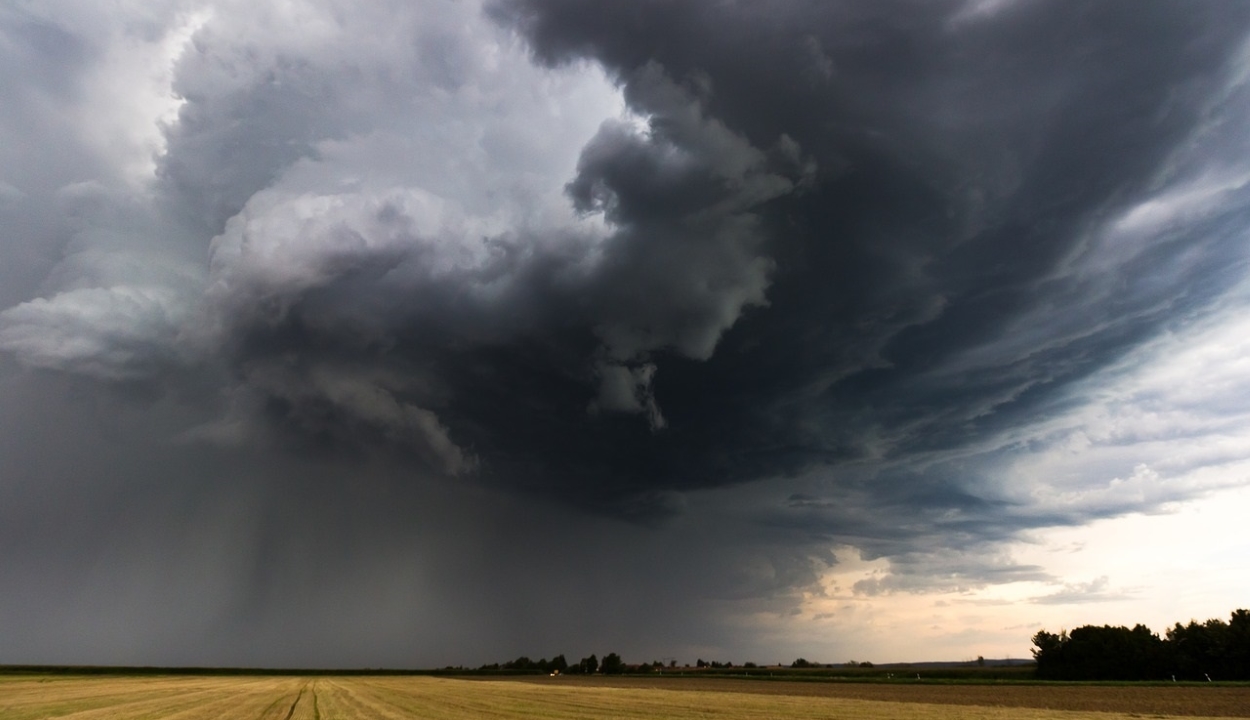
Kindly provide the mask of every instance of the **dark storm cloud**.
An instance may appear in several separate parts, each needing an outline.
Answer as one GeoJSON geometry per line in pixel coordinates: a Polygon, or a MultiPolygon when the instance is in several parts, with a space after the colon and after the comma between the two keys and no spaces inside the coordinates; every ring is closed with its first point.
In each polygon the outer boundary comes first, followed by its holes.
{"type": "MultiPolygon", "coordinates": [[[[1216,486],[1175,479],[1241,457],[1235,447],[1135,456],[1160,435],[1148,414],[1173,409],[1171,439],[1226,434],[1244,379],[1214,357],[1186,355],[1185,332],[1237,351],[1217,321],[1243,309],[1248,201],[1246,50],[1250,6],[1231,2],[800,2],[782,3],[532,0],[447,4],[378,3],[364,9],[313,0],[276,7],[160,2],[142,23],[0,10],[4,120],[0,187],[4,425],[4,494],[0,610],[14,617],[63,619],[51,640],[26,630],[13,643],[52,663],[79,643],[85,661],[389,664],[475,662],[534,652],[649,652],[673,642],[689,653],[758,648],[744,618],[792,613],[847,548],[890,567],[848,589],[861,597],[1059,580],[998,550],[1027,531],[1158,509],[1216,486]],[[170,66],[160,92],[139,98],[152,131],[117,149],[108,87],[139,87],[155,57],[170,66]],[[1210,391],[1186,397],[1171,379],[1197,367],[1211,376],[1210,391]],[[1105,450],[1080,473],[1062,464],[1067,447],[1105,450]],[[628,112],[620,113],[597,68],[616,84],[628,112]],[[90,93],[101,67],[121,78],[90,93]]],[[[1040,603],[1118,597],[1097,583],[1069,585],[1040,603]]]]}
{"type": "MultiPolygon", "coordinates": [[[[689,92],[658,75],[650,81],[651,103],[677,116],[671,142],[644,142],[636,125],[595,127],[615,112],[611,95],[591,73],[555,74],[527,67],[517,40],[487,26],[474,7],[444,6],[338,16],[313,3],[288,8],[301,22],[261,7],[168,20],[190,36],[169,80],[183,100],[164,132],[151,186],[118,173],[111,147],[82,149],[109,172],[79,162],[43,189],[33,163],[14,162],[5,174],[5,203],[70,219],[43,226],[51,268],[26,267],[43,281],[3,311],[4,564],[1,599],[8,661],[403,665],[494,660],[497,653],[697,651],[723,642],[725,619],[701,603],[746,600],[763,609],[814,580],[829,551],[787,529],[742,529],[695,519],[658,536],[650,524],[688,509],[688,498],[649,477],[657,458],[632,455],[621,439],[645,441],[664,426],[647,353],[671,345],[688,357],[707,357],[743,305],[760,303],[770,264],[752,254],[758,240],[750,207],[788,189],[803,172],[786,142],[760,151],[702,114],[689,92]],[[641,163],[692,197],[666,223],[651,223],[689,268],[671,267],[634,248],[655,241],[638,228],[608,232],[599,218],[625,187],[605,176],[581,205],[564,192],[581,148],[549,133],[551,126],[580,135],[606,151],[632,145],[641,163]],[[589,121],[567,109],[581,98],[591,104],[589,121]],[[568,450],[569,462],[550,456],[554,442],[568,450]],[[369,36],[365,49],[342,40],[369,36]]],[[[112,67],[113,53],[73,67],[77,83],[88,88],[98,65],[116,72],[127,89],[152,70],[163,36],[133,38],[103,17],[74,23],[50,9],[60,32],[86,45],[135,44],[141,62],[112,67]]],[[[78,99],[71,136],[95,132],[78,99]]],[[[54,146],[54,130],[24,132],[34,145],[54,146]]],[[[587,152],[583,178],[599,172],[587,152]]]]}
{"type": "MultiPolygon", "coordinates": [[[[689,88],[706,117],[758,146],[785,141],[816,174],[808,187],[776,196],[753,210],[756,244],[746,251],[770,269],[764,301],[742,314],[711,357],[685,351],[674,341],[653,350],[655,397],[681,447],[661,463],[661,480],[680,485],[731,482],[864,457],[896,458],[956,448],[1032,417],[1079,379],[1227,289],[1244,267],[1240,185],[1218,207],[1187,226],[1124,228],[1142,199],[1187,179],[1177,156],[1201,163],[1244,142],[1236,130],[1210,132],[1212,124],[1233,124],[1246,99],[1234,76],[1248,15],[1230,4],[1108,3],[1096,5],[909,3],[845,4],[599,3],[521,1],[496,4],[496,16],[523,29],[541,60],[555,64],[592,56],[612,70],[636,111],[650,116],[654,136],[683,148],[693,143],[667,131],[673,115],[651,103],[647,79],[660,75],[689,88]],[[1132,235],[1133,252],[1094,264],[1091,243],[1114,244],[1116,233],[1132,235]],[[705,362],[664,361],[671,350],[705,362]]],[[[714,203],[669,188],[630,146],[589,145],[570,193],[584,205],[592,187],[621,187],[607,213],[660,238],[683,203],[714,203]]],[[[961,503],[960,472],[945,480],[906,484],[918,510],[961,503]]],[[[636,452],[664,453],[658,438],[636,452]]]]}
{"type": "MultiPolygon", "coordinates": [[[[1064,388],[1143,340],[1179,313],[1193,312],[1239,276],[1226,270],[1241,261],[1236,205],[1091,268],[1084,260],[1113,241],[1115,219],[1186,172],[1179,151],[1243,100],[1227,88],[1244,27],[1239,8],[1212,4],[1190,13],[1168,3],[1056,10],[1033,3],[728,6],[694,3],[602,4],[517,2],[494,5],[495,19],[522,30],[539,58],[554,65],[587,58],[601,62],[619,82],[637,121],[607,120],[583,148],[565,193],[576,212],[607,222],[604,230],[523,220],[512,228],[481,222],[470,207],[420,188],[326,185],[332,174],[377,165],[361,138],[386,134],[414,105],[403,93],[462,91],[480,59],[461,49],[451,66],[400,45],[401,71],[360,83],[389,58],[359,57],[345,48],[299,61],[299,40],[206,26],[179,64],[175,87],[186,100],[157,171],[170,206],[217,233],[198,329],[171,342],[169,328],[187,313],[152,290],[113,289],[85,301],[117,321],[118,331],[79,316],[72,295],[8,311],[5,346],[38,365],[126,377],[145,343],[173,358],[189,352],[177,343],[217,347],[236,376],[235,407],[300,433],[351,445],[406,444],[430,468],[563,497],[599,511],[640,517],[680,509],[677,491],[800,473],[824,465],[955,449],[1033,416],[1064,388]],[[75,323],[108,336],[99,351],[45,338],[74,335],[75,323]],[[362,97],[383,98],[388,110],[367,117],[354,110],[362,97]]],[[[954,472],[939,480],[877,484],[889,504],[958,505],[970,492],[954,472]]],[[[463,31],[421,30],[431,42],[463,31]]]]}
{"type": "MultiPolygon", "coordinates": [[[[654,351],[705,361],[745,307],[763,304],[773,262],[760,252],[765,232],[752,208],[796,189],[807,171],[799,148],[784,136],[762,151],[704,114],[697,96],[656,69],[642,68],[636,77],[639,111],[663,114],[646,132],[623,120],[606,122],[585,148],[567,192],[574,209],[586,216],[603,216],[613,230],[604,238],[591,227],[546,227],[525,221],[517,229],[496,230],[440,196],[412,188],[309,196],[298,166],[277,187],[254,194],[214,241],[207,296],[205,343],[222,346],[252,399],[292,428],[345,440],[414,437],[418,453],[439,470],[457,474],[482,466],[484,476],[509,485],[563,492],[601,510],[641,517],[670,508],[668,481],[653,487],[627,455],[654,451],[619,439],[637,433],[614,416],[641,414],[652,431],[667,425],[654,393],[654,351]],[[661,215],[635,219],[629,214],[657,199],[667,204],[661,215]],[[551,442],[559,442],[570,459],[551,462],[551,442]],[[572,405],[551,405],[565,395],[576,398],[572,405]],[[629,168],[616,167],[621,155],[629,155],[629,168]]],[[[165,164],[172,168],[184,159],[181,145],[173,144],[165,164]]],[[[191,99],[182,115],[196,118],[199,101],[191,99]]]]}

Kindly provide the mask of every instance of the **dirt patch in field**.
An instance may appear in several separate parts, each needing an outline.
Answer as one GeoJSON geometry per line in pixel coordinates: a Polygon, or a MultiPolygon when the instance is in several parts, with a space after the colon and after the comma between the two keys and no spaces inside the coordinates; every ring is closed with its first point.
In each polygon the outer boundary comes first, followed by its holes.
{"type": "Polygon", "coordinates": [[[842,681],[799,682],[721,678],[539,677],[515,677],[518,682],[664,690],[685,690],[841,698],[899,702],[1127,713],[1131,714],[1250,718],[1250,687],[1176,685],[1172,686],[1000,685],[941,685],[890,683],[858,683],[842,681]]]}

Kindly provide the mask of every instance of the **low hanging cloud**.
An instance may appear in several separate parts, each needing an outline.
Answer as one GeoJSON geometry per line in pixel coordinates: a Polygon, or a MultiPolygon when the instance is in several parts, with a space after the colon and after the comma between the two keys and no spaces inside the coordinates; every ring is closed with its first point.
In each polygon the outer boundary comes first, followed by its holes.
{"type": "Polygon", "coordinates": [[[166,288],[121,286],[109,288],[86,288],[59,293],[50,299],[36,299],[6,311],[0,318],[5,324],[0,333],[0,346],[13,353],[26,364],[112,380],[144,377],[168,360],[165,356],[171,352],[185,312],[177,297],[166,288]]]}

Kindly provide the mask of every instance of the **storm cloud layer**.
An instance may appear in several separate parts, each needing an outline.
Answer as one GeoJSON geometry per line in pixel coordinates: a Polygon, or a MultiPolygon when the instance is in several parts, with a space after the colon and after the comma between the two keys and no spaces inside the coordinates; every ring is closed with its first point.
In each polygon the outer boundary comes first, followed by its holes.
{"type": "Polygon", "coordinates": [[[129,2],[110,13],[67,0],[0,9],[0,232],[1,624],[10,637],[0,661],[410,665],[497,660],[511,653],[576,652],[787,652],[776,625],[830,590],[820,579],[853,556],[889,567],[842,590],[866,598],[1034,582],[1068,593],[1106,594],[1106,580],[1064,578],[1005,549],[1033,532],[1164,510],[1244,484],[1250,452],[1245,361],[1250,160],[1250,6],[1232,2],[716,2],[497,0],[485,3],[129,2]]]}

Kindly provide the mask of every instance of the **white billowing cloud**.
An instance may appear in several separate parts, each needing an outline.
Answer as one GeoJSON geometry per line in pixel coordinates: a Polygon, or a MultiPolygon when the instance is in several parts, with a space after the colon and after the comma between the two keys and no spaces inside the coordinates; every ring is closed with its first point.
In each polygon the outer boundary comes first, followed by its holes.
{"type": "MultiPolygon", "coordinates": [[[[190,0],[153,6],[125,4],[97,30],[65,4],[46,5],[39,19],[85,42],[100,61],[78,67],[81,93],[64,113],[84,145],[99,148],[103,168],[88,184],[124,179],[127,190],[101,194],[77,228],[37,305],[6,314],[8,347],[32,365],[112,376],[154,372],[158,364],[137,361],[139,335],[164,358],[195,351],[203,361],[225,360],[293,318],[318,335],[321,348],[387,345],[416,326],[436,325],[468,344],[503,341],[543,326],[558,303],[603,343],[585,363],[605,384],[593,402],[601,410],[644,414],[654,429],[666,424],[651,386],[649,354],[663,349],[705,360],[747,307],[764,305],[773,266],[754,207],[809,183],[816,167],[786,135],[761,150],[702,110],[711,86],[676,82],[651,65],[623,83],[630,103],[595,64],[538,67],[520,37],[488,20],[479,3],[383,3],[364,8],[338,0],[300,0],[278,4],[190,0]],[[650,203],[631,203],[629,179],[595,178],[635,154],[673,189],[677,213],[648,219],[623,216],[650,203]],[[135,287],[161,297],[162,327],[152,319],[123,334],[138,312],[113,302],[115,316],[81,315],[70,290],[133,300],[135,287]],[[36,345],[41,323],[60,341],[36,345]],[[626,394],[610,382],[622,372],[630,377],[626,394]],[[91,341],[70,342],[77,331],[91,341]]],[[[283,396],[323,395],[333,386],[306,378],[308,387],[283,396]]],[[[365,417],[381,417],[358,404],[321,398],[365,417]]],[[[380,362],[352,382],[372,383],[380,362]]],[[[366,395],[404,391],[377,383],[366,395]]]]}
{"type": "Polygon", "coordinates": [[[139,379],[160,368],[174,350],[176,337],[187,314],[185,300],[168,288],[152,287],[114,286],[109,288],[87,288],[67,291],[46,299],[36,299],[0,313],[0,349],[13,353],[22,362],[31,366],[72,372],[109,380],[139,379]]]}
{"type": "MultiPolygon", "coordinates": [[[[490,261],[488,221],[467,216],[448,201],[417,188],[400,188],[386,194],[362,193],[288,196],[271,190],[257,194],[241,214],[231,219],[224,234],[213,240],[209,300],[227,309],[232,321],[246,320],[245,314],[270,313],[274,322],[282,320],[288,308],[310,290],[332,286],[350,276],[377,266],[369,275],[373,283],[363,291],[392,296],[384,299],[401,306],[406,299],[401,291],[415,292],[420,286],[470,274],[490,261]],[[387,287],[383,278],[401,263],[411,260],[403,288],[387,287]]],[[[344,298],[345,303],[359,302],[360,298],[344,298]]]]}
{"type": "Polygon", "coordinates": [[[306,147],[245,199],[212,246],[213,301],[236,292],[276,295],[331,285],[358,262],[382,254],[409,261],[390,291],[408,292],[436,280],[480,272],[495,261],[505,245],[518,252],[542,254],[544,243],[593,243],[603,224],[576,216],[562,191],[581,147],[603,119],[623,111],[620,96],[598,69],[586,65],[554,70],[533,66],[521,42],[483,17],[478,4],[402,4],[380,11],[331,2],[304,2],[246,12],[207,25],[196,37],[196,53],[183,61],[179,84],[190,98],[183,119],[194,123],[178,130],[168,163],[173,173],[213,185],[233,171],[218,165],[239,159],[199,152],[244,131],[252,138],[281,138],[306,147]],[[268,93],[299,95],[275,115],[250,105],[268,93]],[[221,114],[223,107],[251,118],[251,128],[221,114]]]}
{"type": "MultiPolygon", "coordinates": [[[[525,48],[467,6],[413,26],[416,42],[391,47],[396,25],[415,20],[416,15],[306,19],[316,30],[295,40],[287,52],[309,55],[321,85],[308,93],[330,103],[293,111],[311,119],[276,118],[275,136],[312,123],[331,127],[267,186],[251,196],[213,242],[209,304],[217,330],[280,320],[312,290],[338,298],[307,320],[324,332],[386,334],[436,311],[469,342],[500,339],[541,323],[544,309],[532,293],[543,286],[593,298],[583,320],[594,328],[612,362],[602,365],[599,409],[643,413],[657,429],[665,424],[645,371],[648,352],[667,348],[704,360],[747,306],[764,304],[773,262],[763,254],[761,230],[750,209],[792,189],[815,171],[796,144],[784,136],[766,153],[702,113],[699,99],[652,66],[630,81],[631,104],[663,122],[659,131],[624,110],[620,97],[597,69],[580,66],[551,70],[530,65],[525,48]],[[645,229],[618,213],[614,189],[592,177],[596,165],[635,150],[655,160],[666,177],[711,176],[718,189],[674,218],[645,229]],[[355,36],[373,21],[386,23],[388,35],[368,53],[340,48],[330,27],[355,36]],[[619,371],[631,374],[632,392],[620,395],[609,382],[619,371]],[[434,64],[422,47],[453,47],[434,64]],[[576,163],[580,175],[568,187],[580,211],[572,209],[565,188],[576,163]],[[352,110],[363,103],[375,110],[366,123],[352,110]]],[[[257,83],[294,72],[276,59],[286,40],[263,38],[276,66],[266,75],[249,62],[247,72],[222,73],[254,43],[248,29],[236,35],[219,34],[210,26],[199,36],[196,55],[184,62],[186,92],[192,96],[183,119],[203,117],[194,87],[243,103],[257,83]]],[[[198,167],[182,165],[174,142],[169,165],[179,177],[230,178],[212,168],[221,159],[188,152],[198,167]]],[[[196,124],[181,137],[212,133],[196,124]]],[[[257,138],[272,132],[264,127],[251,130],[257,138]]]]}
{"type": "Polygon", "coordinates": [[[328,194],[292,194],[275,189],[259,192],[212,243],[207,308],[217,332],[279,324],[287,319],[288,311],[316,291],[333,295],[336,302],[320,304],[304,318],[322,332],[349,339],[363,332],[385,336],[423,318],[454,329],[469,340],[501,339],[525,330],[542,310],[527,298],[534,264],[548,263],[570,283],[583,277],[597,238],[594,225],[572,219],[564,225],[512,229],[509,217],[474,215],[455,199],[437,195],[419,186],[328,194]]]}
{"type": "Polygon", "coordinates": [[[164,147],[164,125],[172,120],[180,102],[171,90],[174,64],[203,16],[201,2],[117,2],[108,7],[53,0],[0,12],[0,29],[23,41],[11,44],[19,59],[38,68],[6,79],[17,105],[0,119],[0,131],[21,134],[0,144],[7,177],[23,202],[4,208],[4,243],[20,249],[17,258],[61,258],[36,264],[51,269],[38,288],[40,296],[0,312],[0,346],[26,365],[113,380],[129,380],[148,376],[181,359],[176,339],[193,306],[203,272],[202,259],[173,225],[159,218],[152,193],[156,158],[164,147]]]}
{"type": "Polygon", "coordinates": [[[265,188],[303,182],[300,192],[336,193],[355,183],[368,187],[415,186],[462,205],[469,214],[483,216],[531,204],[548,207],[574,168],[577,151],[603,119],[621,112],[620,96],[598,69],[586,65],[554,70],[534,67],[521,40],[483,17],[479,3],[378,3],[365,8],[333,0],[307,0],[278,5],[237,3],[229,12],[220,12],[195,35],[193,49],[181,61],[174,88],[187,100],[172,136],[163,172],[187,196],[197,188],[204,196],[182,198],[218,224],[241,209],[251,195],[265,188]],[[299,180],[284,176],[303,159],[299,180]]]}
{"type": "MultiPolygon", "coordinates": [[[[180,102],[171,89],[174,63],[187,44],[205,3],[174,0],[93,4],[54,0],[38,3],[7,4],[0,11],[0,91],[7,100],[0,109],[0,161],[4,181],[16,194],[0,203],[0,250],[4,255],[0,276],[5,306],[87,284],[89,279],[73,275],[90,263],[64,262],[45,283],[40,283],[58,260],[112,254],[115,240],[94,241],[120,229],[109,215],[132,212],[136,203],[150,206],[155,160],[164,147],[164,123],[171,121],[180,102]],[[84,193],[97,196],[88,203],[82,202],[84,193]]],[[[131,246],[134,255],[160,266],[164,249],[185,239],[163,230],[149,233],[142,247],[131,246]]],[[[150,278],[122,278],[121,284],[150,285],[150,278]]]]}
{"type": "Polygon", "coordinates": [[[111,187],[94,180],[67,185],[44,200],[59,213],[69,235],[64,241],[63,255],[42,282],[46,296],[26,301],[0,312],[0,350],[12,352],[24,365],[114,380],[136,380],[192,360],[179,338],[197,302],[204,271],[188,257],[177,228],[160,220],[131,186],[111,187]],[[154,249],[154,242],[167,243],[154,249]]]}
{"type": "Polygon", "coordinates": [[[192,314],[202,285],[203,271],[188,255],[176,228],[160,220],[144,202],[143,194],[131,188],[110,188],[95,180],[67,185],[46,201],[57,211],[70,234],[63,244],[62,259],[53,266],[42,284],[48,296],[27,301],[0,312],[0,350],[11,352],[26,366],[83,374],[105,380],[133,380],[156,374],[172,365],[192,361],[179,339],[192,314]]]}
{"type": "Polygon", "coordinates": [[[79,126],[85,129],[87,141],[111,162],[131,184],[140,185],[150,181],[156,169],[156,160],[165,149],[164,127],[175,121],[183,100],[172,92],[174,65],[182,55],[194,34],[209,18],[209,10],[194,10],[188,2],[184,7],[171,7],[167,15],[152,17],[145,23],[121,27],[122,37],[108,41],[100,61],[94,64],[82,87],[86,89],[79,126]],[[118,102],[118,97],[126,97],[126,102],[118,102]]]}
{"type": "Polygon", "coordinates": [[[260,356],[242,349],[234,415],[200,433],[237,435],[251,409],[268,397],[283,401],[292,423],[314,432],[334,432],[336,422],[415,448],[434,466],[451,475],[471,472],[477,459],[457,445],[428,402],[443,402],[436,377],[412,378],[421,357],[387,358],[385,348],[416,327],[437,327],[467,344],[503,341],[544,321],[543,288],[584,284],[608,230],[602,218],[577,214],[564,192],[582,147],[605,119],[624,115],[622,96],[597,67],[585,64],[550,70],[533,65],[522,42],[484,17],[478,4],[403,3],[381,10],[333,2],[301,2],[216,13],[194,37],[194,50],[183,59],[176,85],[187,100],[162,167],[180,206],[223,227],[211,243],[207,290],[190,335],[205,353],[266,337],[279,338],[292,321],[318,337],[318,347],[354,351],[367,344],[383,351],[354,355],[351,362],[324,362],[291,345],[260,356]]]}
{"type": "MultiPolygon", "coordinates": [[[[549,69],[531,64],[524,42],[485,17],[479,3],[386,3],[365,8],[332,0],[304,0],[276,5],[225,1],[120,4],[111,14],[80,13],[73,3],[46,3],[32,19],[80,42],[95,60],[73,68],[78,93],[63,97],[59,117],[83,146],[100,150],[99,166],[48,198],[71,217],[62,260],[41,287],[44,297],[12,307],[2,315],[3,347],[30,365],[115,379],[143,376],[181,352],[199,352],[201,362],[230,351],[234,330],[262,331],[314,291],[337,297],[307,314],[331,342],[353,344],[362,332],[384,335],[421,313],[463,325],[465,336],[480,338],[525,331],[539,311],[525,296],[528,275],[565,273],[549,282],[572,282],[585,273],[606,230],[601,218],[578,215],[564,194],[581,148],[605,119],[625,112],[620,93],[594,65],[549,69]]],[[[331,383],[323,374],[290,396],[316,395],[366,424],[393,429],[406,424],[452,472],[469,467],[434,416],[367,372],[331,383]]],[[[22,195],[23,178],[13,174],[10,196],[22,195]]],[[[274,391],[262,381],[252,391],[274,391]]],[[[254,368],[239,376],[259,378],[254,368]]]]}
{"type": "Polygon", "coordinates": [[[47,58],[53,62],[80,62],[63,93],[51,93],[32,82],[26,86],[32,97],[42,95],[44,103],[30,103],[29,110],[39,109],[56,115],[55,122],[71,136],[60,138],[94,155],[99,162],[93,169],[111,175],[108,179],[138,186],[152,179],[156,157],[164,150],[164,125],[174,120],[181,101],[172,90],[174,67],[196,30],[208,20],[211,10],[205,0],[157,0],[153,2],[118,2],[103,6],[60,0],[26,4],[9,19],[43,28],[42,32],[61,32],[63,58],[47,58]]]}

